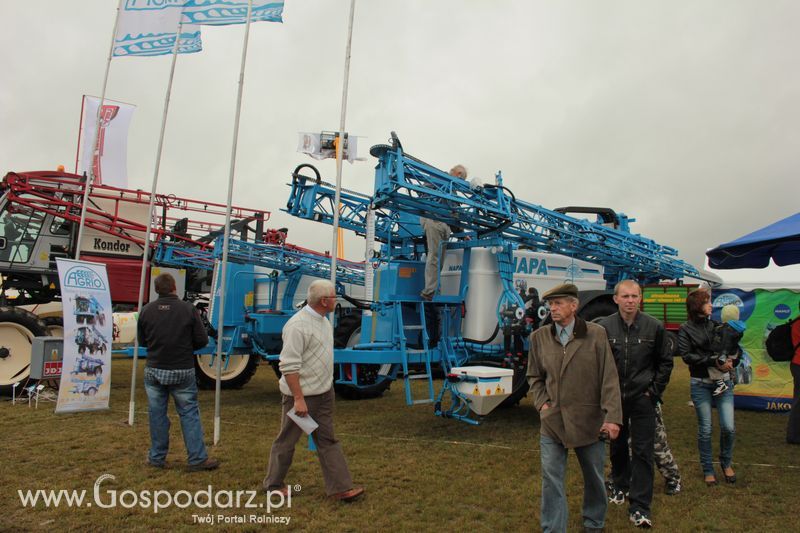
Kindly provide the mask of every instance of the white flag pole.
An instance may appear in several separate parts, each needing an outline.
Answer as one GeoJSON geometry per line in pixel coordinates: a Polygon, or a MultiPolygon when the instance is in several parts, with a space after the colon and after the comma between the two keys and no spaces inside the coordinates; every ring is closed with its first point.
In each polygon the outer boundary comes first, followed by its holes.
{"type": "Polygon", "coordinates": [[[223,250],[219,296],[219,307],[217,328],[218,332],[215,363],[216,371],[214,431],[213,444],[217,445],[220,439],[221,356],[224,339],[224,319],[226,275],[229,246],[229,240],[232,199],[239,128],[241,104],[242,99],[244,78],[252,9],[252,0],[248,0],[248,6],[240,68],[232,148],[230,162],[229,178],[226,211],[225,228],[223,239],[223,250]]]}
{"type": "MultiPolygon", "coordinates": [[[[182,19],[179,23],[173,48],[171,66],[165,98],[161,125],[150,195],[147,224],[140,276],[140,283],[137,308],[140,313],[143,306],[148,257],[150,250],[150,243],[155,200],[166,125],[176,62],[178,54],[182,29],[182,19]]],[[[135,392],[138,361],[139,341],[137,333],[135,337],[134,346],[129,407],[128,425],[133,426],[135,409],[135,392]]]]}
{"type": "Polygon", "coordinates": [[[344,75],[340,121],[339,136],[339,140],[336,145],[337,146],[336,157],[336,180],[333,223],[333,231],[331,261],[331,280],[335,288],[338,250],[338,240],[339,218],[342,170],[342,165],[344,142],[345,123],[347,103],[351,50],[352,35],[354,15],[355,0],[351,0],[346,48],[344,71],[344,75]]]}
{"type": "Polygon", "coordinates": [[[80,248],[83,234],[89,191],[93,183],[94,177],[94,157],[98,156],[98,165],[100,164],[98,146],[100,127],[100,119],[104,103],[111,62],[113,56],[113,52],[119,20],[120,10],[124,0],[119,0],[112,35],[102,89],[101,95],[96,118],[97,121],[92,143],[93,148],[92,153],[92,159],[89,165],[89,170],[82,203],[81,214],[78,232],[78,237],[76,245],[75,260],[80,260],[80,248]]]}

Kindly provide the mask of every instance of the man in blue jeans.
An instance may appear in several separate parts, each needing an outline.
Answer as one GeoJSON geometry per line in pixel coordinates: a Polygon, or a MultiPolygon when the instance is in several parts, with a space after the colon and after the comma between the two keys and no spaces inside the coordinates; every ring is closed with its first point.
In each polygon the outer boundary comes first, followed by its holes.
{"type": "Polygon", "coordinates": [[[175,280],[170,274],[164,273],[155,278],[154,285],[159,298],[143,307],[137,324],[139,343],[148,348],[144,380],[147,395],[151,441],[148,462],[153,467],[164,468],[169,445],[169,434],[170,422],[167,416],[168,398],[172,395],[180,420],[190,471],[213,470],[219,466],[219,461],[208,457],[203,438],[203,432],[197,398],[198,394],[195,376],[193,351],[206,345],[208,338],[205,328],[196,309],[189,303],[177,298],[175,280]]]}
{"type": "Polygon", "coordinates": [[[601,439],[616,439],[623,419],[617,371],[605,330],[599,325],[586,322],[576,315],[578,304],[578,288],[570,283],[564,283],[545,293],[542,298],[548,302],[553,323],[542,327],[531,334],[527,374],[535,406],[540,412],[540,452],[542,477],[541,525],[544,532],[566,532],[568,507],[565,490],[565,480],[568,449],[573,449],[581,466],[584,484],[583,523],[585,531],[598,531],[604,528],[608,503],[604,481],[605,446],[601,439]]]}

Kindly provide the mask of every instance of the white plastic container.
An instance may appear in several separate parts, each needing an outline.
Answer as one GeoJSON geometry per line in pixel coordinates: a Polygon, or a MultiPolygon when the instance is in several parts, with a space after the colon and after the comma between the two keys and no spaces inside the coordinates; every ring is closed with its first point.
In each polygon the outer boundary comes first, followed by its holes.
{"type": "MultiPolygon", "coordinates": [[[[559,255],[522,250],[514,252],[514,280],[515,286],[535,287],[541,295],[551,288],[566,282],[575,283],[580,290],[603,290],[606,286],[601,266],[559,255]]],[[[496,256],[489,248],[474,248],[471,253],[470,268],[468,276],[468,290],[466,300],[466,314],[462,323],[462,335],[468,339],[485,340],[491,336],[497,324],[496,311],[501,289],[496,256]]],[[[463,255],[463,250],[451,250],[446,253],[441,274],[441,293],[445,295],[458,295],[463,255]]],[[[502,343],[502,335],[497,335],[492,344],[502,343]]]]}
{"type": "Polygon", "coordinates": [[[462,381],[456,385],[457,390],[470,401],[469,406],[472,411],[479,415],[485,415],[489,413],[511,394],[512,390],[513,370],[486,366],[471,366],[467,367],[455,367],[450,370],[452,374],[471,376],[477,381],[462,381]]]}

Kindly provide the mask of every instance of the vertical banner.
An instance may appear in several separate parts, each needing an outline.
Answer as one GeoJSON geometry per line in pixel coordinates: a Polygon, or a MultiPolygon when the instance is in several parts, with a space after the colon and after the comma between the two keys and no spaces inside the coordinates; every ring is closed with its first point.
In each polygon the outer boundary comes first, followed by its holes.
{"type": "Polygon", "coordinates": [[[738,381],[735,387],[735,408],[781,412],[790,411],[793,393],[793,381],[788,362],[774,361],[768,354],[765,346],[766,338],[775,327],[786,322],[796,314],[800,293],[786,289],[772,291],[760,289],[749,291],[734,289],[716,289],[712,292],[713,318],[719,320],[722,307],[729,304],[735,304],[740,309],[740,319],[746,323],[747,328],[740,343],[743,350],[743,360],[736,369],[738,381]]]}
{"type": "Polygon", "coordinates": [[[112,334],[113,326],[110,291],[105,264],[57,258],[57,265],[62,297],[64,338],[63,361],[61,382],[56,409],[57,413],[105,409],[109,408],[112,334]]]}
{"type": "Polygon", "coordinates": [[[136,106],[105,99],[100,116],[100,127],[97,139],[97,150],[94,154],[92,143],[97,127],[97,113],[100,99],[90,96],[84,96],[80,138],[80,160],[76,170],[77,174],[88,173],[91,167],[94,173],[95,184],[103,184],[123,188],[127,187],[127,146],[128,130],[136,106]]]}

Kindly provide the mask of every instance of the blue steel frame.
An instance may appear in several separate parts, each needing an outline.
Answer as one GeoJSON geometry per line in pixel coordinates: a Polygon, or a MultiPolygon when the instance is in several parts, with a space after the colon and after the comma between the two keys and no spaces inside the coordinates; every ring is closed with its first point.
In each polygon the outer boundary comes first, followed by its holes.
{"type": "MultiPolygon", "coordinates": [[[[331,257],[288,246],[229,239],[229,263],[247,267],[243,270],[233,269],[228,273],[231,280],[240,277],[252,277],[254,284],[269,284],[269,303],[258,305],[254,300],[251,312],[243,312],[232,306],[226,306],[227,314],[222,320],[223,328],[219,327],[220,318],[213,314],[210,318],[213,327],[222,332],[224,370],[229,366],[230,355],[254,353],[269,361],[276,361],[279,355],[258,341],[266,336],[279,336],[287,320],[296,312],[292,307],[297,286],[304,275],[326,279],[330,278],[331,257]],[[280,283],[286,283],[280,310],[277,304],[277,290],[280,283]],[[276,275],[259,274],[253,270],[254,265],[272,269],[276,275]]],[[[179,243],[162,242],[156,249],[154,261],[158,265],[179,268],[196,268],[211,271],[222,254],[222,237],[218,237],[213,249],[203,249],[185,246],[179,243]]],[[[364,285],[364,264],[345,260],[337,260],[337,291],[343,293],[345,284],[364,285]]],[[[210,363],[213,367],[217,341],[210,339],[207,346],[194,353],[212,355],[210,363]]]]}
{"type": "MultiPolygon", "coordinates": [[[[497,249],[499,273],[503,290],[495,309],[500,327],[514,321],[507,311],[524,307],[520,296],[514,289],[512,252],[520,245],[539,251],[564,255],[603,266],[608,289],[623,279],[635,279],[642,283],[701,276],[693,266],[677,258],[677,250],[630,232],[629,223],[634,221],[619,213],[618,227],[613,228],[546,209],[538,205],[519,200],[503,184],[502,175],[498,172],[495,183],[476,187],[404,153],[398,142],[393,146],[375,146],[378,159],[373,196],[342,190],[341,226],[362,235],[366,233],[366,214],[370,207],[376,210],[376,240],[385,244],[375,264],[387,266],[395,261],[419,256],[424,249],[424,233],[417,222],[420,215],[462,227],[471,240],[446,243],[448,249],[460,248],[464,250],[459,296],[436,296],[433,302],[443,315],[441,340],[437,347],[429,348],[427,335],[423,335],[423,350],[408,349],[401,304],[414,300],[404,296],[380,294],[372,307],[375,316],[392,322],[392,333],[378,340],[369,341],[367,317],[362,324],[362,343],[351,348],[335,350],[335,362],[343,364],[393,365],[391,372],[378,379],[394,379],[401,368],[407,374],[409,364],[424,364],[428,369],[432,361],[439,362],[444,370],[487,356],[503,357],[503,347],[499,345],[478,345],[464,340],[460,334],[460,309],[468,291],[467,276],[471,248],[488,246],[497,249]]],[[[335,188],[322,180],[295,175],[285,211],[291,215],[328,224],[333,222],[335,188]]],[[[456,391],[457,380],[446,380],[435,403],[435,414],[474,422],[465,411],[468,401],[456,391]],[[450,409],[442,410],[442,399],[447,392],[451,395],[450,409]]],[[[406,403],[415,403],[406,382],[406,403]]],[[[424,327],[425,319],[422,310],[420,320],[424,327]]],[[[359,386],[354,379],[347,384],[359,386]]]]}

